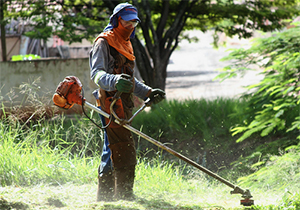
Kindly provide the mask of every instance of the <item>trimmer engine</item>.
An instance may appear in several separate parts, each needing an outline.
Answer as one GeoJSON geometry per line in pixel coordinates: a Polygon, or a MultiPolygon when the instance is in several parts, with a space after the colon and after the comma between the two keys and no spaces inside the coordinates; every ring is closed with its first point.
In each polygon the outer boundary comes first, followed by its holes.
{"type": "Polygon", "coordinates": [[[67,109],[71,108],[74,104],[78,104],[81,105],[84,100],[81,94],[82,89],[82,85],[80,81],[77,77],[73,76],[68,76],[59,84],[56,90],[56,92],[53,96],[53,100],[54,104],[62,108],[67,109]]]}

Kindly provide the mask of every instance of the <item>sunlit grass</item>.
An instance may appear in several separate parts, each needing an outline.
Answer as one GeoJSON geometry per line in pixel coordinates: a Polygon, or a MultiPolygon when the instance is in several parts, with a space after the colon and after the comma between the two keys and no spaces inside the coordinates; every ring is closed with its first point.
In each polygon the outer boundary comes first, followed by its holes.
{"type": "MultiPolygon", "coordinates": [[[[87,157],[82,157],[74,155],[70,152],[72,145],[66,148],[55,147],[51,148],[44,140],[42,144],[36,141],[39,129],[21,130],[17,127],[1,124],[0,136],[1,136],[0,156],[2,165],[1,169],[1,182],[0,195],[5,199],[11,202],[21,202],[33,206],[44,206],[48,209],[55,209],[58,204],[65,205],[60,209],[91,209],[95,208],[102,209],[162,209],[162,207],[169,209],[244,209],[239,205],[240,195],[230,195],[231,189],[190,166],[184,165],[176,165],[162,161],[159,157],[152,159],[139,159],[136,171],[134,190],[137,199],[131,202],[121,201],[109,203],[95,203],[96,193],[97,169],[100,160],[98,155],[87,157]]],[[[278,188],[271,183],[275,180],[265,178],[258,172],[255,177],[259,182],[250,179],[249,183],[238,183],[245,188],[250,188],[255,201],[256,209],[284,209],[279,206],[296,206],[299,202],[298,185],[287,190],[278,188]],[[269,188],[263,187],[269,185],[269,188]]],[[[269,164],[273,177],[278,177],[277,181],[284,185],[286,174],[278,169],[285,162],[284,172],[290,173],[294,172],[294,177],[299,176],[296,167],[298,153],[290,153],[289,156],[274,157],[269,164]]]]}
{"type": "MultiPolygon", "coordinates": [[[[54,203],[49,206],[49,201],[56,201],[66,206],[66,209],[92,209],[93,205],[106,209],[123,208],[152,209],[160,209],[164,207],[171,209],[202,209],[203,207],[212,208],[219,206],[239,205],[239,196],[230,196],[228,187],[223,186],[208,178],[202,173],[189,168],[191,166],[181,165],[176,165],[166,162],[161,161],[159,157],[150,160],[144,159],[139,159],[136,171],[136,177],[134,190],[137,200],[130,203],[122,201],[116,202],[112,204],[94,203],[96,195],[97,168],[100,161],[99,155],[87,157],[82,157],[71,153],[73,144],[66,147],[60,147],[60,144],[53,148],[50,145],[51,138],[43,141],[38,141],[41,129],[25,129],[20,126],[12,126],[2,122],[0,134],[1,138],[0,143],[0,160],[3,165],[0,169],[1,185],[1,191],[0,195],[5,199],[12,202],[22,202],[31,205],[35,204],[55,209],[54,203]],[[191,171],[188,175],[183,173],[184,170],[191,171]]],[[[66,143],[61,139],[62,144],[66,143]]]]}
{"type": "Polygon", "coordinates": [[[42,134],[40,129],[35,129],[25,130],[19,125],[15,128],[1,122],[0,125],[0,161],[2,165],[0,168],[0,182],[2,186],[13,185],[32,185],[42,183],[51,183],[57,185],[63,184],[71,180],[75,183],[85,183],[94,179],[96,173],[94,169],[97,168],[99,161],[99,157],[88,157],[76,155],[71,153],[73,143],[66,147],[60,146],[68,144],[64,140],[60,139],[62,144],[58,144],[54,147],[51,147],[51,143],[52,139],[39,140],[42,134]]]}
{"type": "MultiPolygon", "coordinates": [[[[29,201],[43,205],[48,205],[49,201],[57,199],[63,203],[67,209],[85,208],[90,209],[94,206],[106,208],[126,208],[151,209],[160,209],[161,205],[173,209],[179,208],[194,209],[240,209],[239,203],[240,195],[230,195],[231,189],[214,180],[197,170],[185,165],[174,166],[174,164],[164,162],[159,159],[146,160],[140,159],[137,166],[134,190],[138,200],[129,203],[122,201],[111,204],[95,203],[97,167],[99,163],[99,156],[84,158],[73,155],[69,152],[70,148],[51,148],[45,144],[39,144],[35,141],[36,131],[30,130],[24,133],[23,141],[17,141],[22,131],[13,129],[2,124],[0,155],[3,166],[1,170],[1,196],[12,201],[29,201]],[[188,170],[188,174],[182,172],[188,170]],[[8,185],[12,187],[3,187],[8,185]]],[[[274,180],[265,178],[264,172],[256,173],[256,181],[250,179],[247,184],[240,183],[244,187],[250,188],[258,209],[281,209],[277,205],[289,205],[294,202],[296,206],[299,199],[295,193],[298,188],[295,181],[294,186],[287,192],[273,184],[274,180]],[[292,201],[287,202],[291,196],[292,201]],[[264,207],[270,204],[270,208],[264,207]]],[[[290,156],[275,157],[271,159],[269,173],[272,173],[272,177],[277,177],[276,181],[285,186],[286,173],[293,173],[296,178],[298,174],[296,166],[298,153],[286,153],[290,156]],[[275,169],[282,166],[285,162],[285,166],[282,171],[275,169]]]]}
{"type": "MultiPolygon", "coordinates": [[[[51,119],[47,118],[23,118],[18,120],[18,114],[11,117],[0,119],[0,205],[7,204],[11,207],[24,204],[32,209],[173,209],[204,209],[208,210],[233,209],[245,209],[239,205],[241,195],[230,195],[232,189],[206,175],[202,172],[180,161],[168,160],[158,151],[150,158],[144,157],[140,152],[134,187],[135,201],[120,201],[108,203],[102,202],[95,203],[97,184],[97,170],[100,160],[102,140],[102,131],[91,123],[88,119],[78,115],[67,118],[63,116],[56,116],[51,119]]],[[[152,107],[151,112],[143,112],[134,120],[134,126],[153,137],[179,139],[172,145],[178,144],[182,141],[193,139],[201,141],[206,148],[222,152],[229,152],[230,148],[235,142],[229,132],[231,126],[241,121],[244,105],[243,101],[224,99],[219,99],[214,101],[195,100],[180,102],[176,101],[164,102],[159,106],[152,107]]],[[[239,170],[235,171],[225,170],[227,177],[244,189],[249,188],[253,196],[256,205],[253,209],[275,210],[280,209],[299,209],[299,161],[300,157],[298,147],[295,146],[279,155],[273,155],[263,167],[253,166],[256,172],[247,176],[239,170]],[[235,177],[240,177],[238,182],[235,177]]],[[[184,144],[182,150],[194,150],[188,144],[184,144]]],[[[99,117],[91,112],[92,117],[99,123],[99,117]]],[[[137,147],[142,146],[144,140],[139,140],[137,147]]],[[[252,167],[249,162],[247,168],[252,167]]],[[[244,159],[244,164],[249,159],[244,159]]]]}

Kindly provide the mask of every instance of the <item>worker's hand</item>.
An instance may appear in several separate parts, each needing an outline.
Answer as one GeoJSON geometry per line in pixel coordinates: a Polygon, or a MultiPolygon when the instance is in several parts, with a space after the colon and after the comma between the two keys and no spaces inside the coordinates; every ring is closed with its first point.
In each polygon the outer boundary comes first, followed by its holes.
{"type": "Polygon", "coordinates": [[[152,89],[151,93],[149,94],[150,102],[153,102],[151,103],[156,104],[160,102],[164,99],[165,99],[165,92],[163,90],[159,89],[152,89]]]}
{"type": "Polygon", "coordinates": [[[116,84],[115,86],[118,91],[120,92],[129,93],[133,86],[133,83],[131,79],[132,79],[130,75],[124,74],[120,74],[116,75],[117,79],[116,84]]]}

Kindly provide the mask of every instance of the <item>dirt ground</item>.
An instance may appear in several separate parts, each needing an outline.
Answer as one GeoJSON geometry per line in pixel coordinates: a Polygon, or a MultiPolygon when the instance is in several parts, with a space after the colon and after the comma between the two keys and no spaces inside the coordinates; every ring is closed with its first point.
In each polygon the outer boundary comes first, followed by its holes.
{"type": "Polygon", "coordinates": [[[187,99],[200,99],[198,98],[214,99],[220,97],[237,97],[246,90],[244,86],[257,83],[262,77],[255,72],[248,72],[245,76],[226,80],[220,83],[220,81],[213,80],[218,74],[218,69],[227,65],[229,63],[222,62],[219,60],[229,54],[228,49],[242,47],[246,48],[250,46],[250,40],[240,40],[236,38],[230,39],[221,36],[221,41],[227,41],[227,47],[221,47],[218,49],[214,49],[211,43],[213,43],[212,32],[203,33],[199,31],[189,31],[190,36],[196,36],[200,41],[196,43],[189,43],[185,40],[179,43],[179,49],[172,53],[167,70],[166,91],[167,99],[178,99],[182,100],[187,99]]]}

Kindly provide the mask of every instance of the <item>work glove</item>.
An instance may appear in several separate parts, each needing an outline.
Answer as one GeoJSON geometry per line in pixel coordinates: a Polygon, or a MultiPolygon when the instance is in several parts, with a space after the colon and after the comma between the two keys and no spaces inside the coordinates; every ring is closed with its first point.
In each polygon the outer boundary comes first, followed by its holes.
{"type": "Polygon", "coordinates": [[[153,104],[156,104],[160,102],[164,99],[165,99],[165,92],[163,90],[159,89],[152,89],[152,90],[149,96],[150,100],[153,104]]]}
{"type": "Polygon", "coordinates": [[[124,74],[120,74],[116,75],[117,78],[115,86],[118,91],[120,92],[129,93],[131,90],[133,86],[133,83],[131,79],[132,79],[130,75],[124,74]]]}

